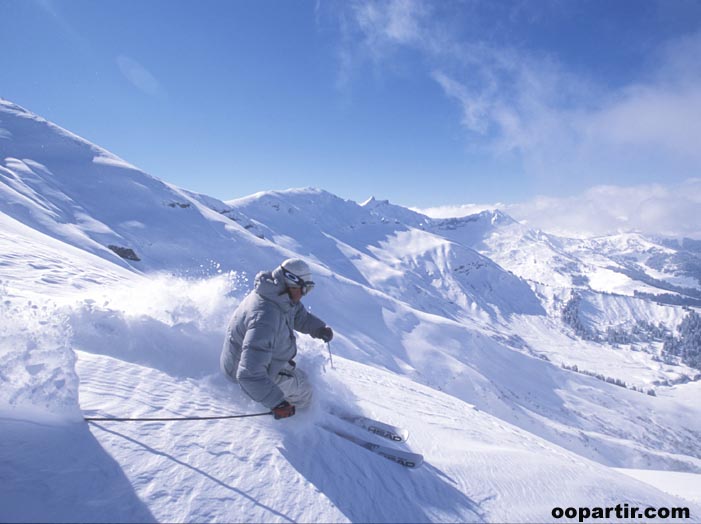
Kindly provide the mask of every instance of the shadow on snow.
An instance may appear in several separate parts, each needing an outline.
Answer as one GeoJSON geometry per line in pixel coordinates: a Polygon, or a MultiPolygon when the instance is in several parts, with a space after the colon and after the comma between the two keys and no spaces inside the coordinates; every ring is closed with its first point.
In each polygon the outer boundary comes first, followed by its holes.
{"type": "Polygon", "coordinates": [[[119,465],[102,447],[91,433],[87,424],[67,423],[59,426],[19,420],[0,419],[4,444],[0,449],[0,478],[12,480],[0,483],[0,522],[156,522],[154,516],[139,498],[119,465]]]}

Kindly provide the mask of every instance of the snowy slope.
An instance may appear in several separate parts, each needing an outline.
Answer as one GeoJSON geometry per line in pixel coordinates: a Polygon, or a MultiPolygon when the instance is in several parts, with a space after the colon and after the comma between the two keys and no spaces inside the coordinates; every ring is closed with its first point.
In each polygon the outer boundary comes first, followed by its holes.
{"type": "MultiPolygon", "coordinates": [[[[562,287],[590,287],[595,291],[633,296],[637,292],[658,296],[668,294],[681,297],[692,305],[699,305],[701,286],[701,261],[698,243],[692,239],[674,240],[646,237],[638,233],[628,233],[588,239],[563,238],[538,230],[530,229],[497,210],[459,218],[435,219],[416,214],[414,222],[457,243],[472,247],[510,271],[529,281],[562,287]]],[[[382,210],[383,216],[401,216],[401,209],[388,203],[375,207],[382,210]]]]}
{"type": "MultiPolygon", "coordinates": [[[[639,234],[622,234],[592,239],[567,239],[525,227],[498,211],[488,211],[471,216],[454,219],[433,219],[416,214],[413,219],[415,223],[458,244],[471,247],[529,283],[547,313],[547,317],[522,316],[512,320],[502,332],[512,331],[513,347],[519,347],[561,364],[624,381],[641,388],[665,382],[699,378],[697,370],[662,364],[659,359],[664,337],[673,334],[688,311],[676,304],[698,305],[698,291],[693,279],[698,267],[698,246],[693,240],[681,242],[646,238],[639,234]],[[564,311],[571,304],[573,314],[586,331],[584,341],[569,322],[563,322],[564,311]],[[577,297],[578,305],[569,303],[577,297]]],[[[386,217],[401,216],[401,208],[385,202],[375,206],[386,217]]]]}
{"type": "MultiPolygon", "coordinates": [[[[161,476],[165,485],[173,477],[184,494],[196,500],[204,491],[213,502],[203,515],[199,499],[190,513],[183,513],[182,496],[163,493],[153,495],[159,502],[150,507],[158,521],[226,520],[232,510],[252,521],[404,521],[497,521],[518,522],[539,520],[562,501],[575,505],[615,505],[619,500],[663,506],[673,500],[647,487],[633,483],[608,468],[595,464],[499,421],[451,397],[352,362],[338,359],[336,371],[318,372],[317,380],[336,397],[343,386],[345,403],[384,419],[411,427],[410,448],[423,450],[429,460],[427,467],[412,473],[367,455],[366,451],[321,430],[315,423],[328,417],[318,412],[305,415],[294,425],[281,425],[267,418],[239,426],[239,422],[201,426],[155,425],[147,432],[101,424],[98,429],[106,438],[106,448],[116,456],[144,455],[132,477],[140,479],[161,476]],[[153,463],[151,447],[180,458],[185,450],[188,461],[177,462],[166,456],[153,463]],[[235,487],[249,484],[251,478],[260,479],[253,490],[242,493],[235,487]]],[[[232,397],[236,408],[254,410],[233,387],[216,379],[204,385],[187,382],[174,386],[170,378],[148,370],[139,370],[80,354],[78,370],[88,376],[84,401],[87,407],[94,393],[101,405],[114,389],[113,375],[129,375],[129,380],[118,380],[114,403],[127,399],[118,390],[130,391],[129,383],[145,382],[154,386],[153,393],[132,400],[145,415],[153,412],[154,397],[163,399],[167,410],[179,413],[207,410],[219,412],[231,409],[232,397]]],[[[134,482],[135,491],[144,499],[151,500],[151,483],[134,482]]]]}
{"type": "Polygon", "coordinates": [[[259,194],[229,202],[233,212],[249,217],[262,235],[303,255],[312,257],[342,275],[387,293],[424,311],[459,318],[467,311],[469,318],[479,314],[490,320],[499,314],[508,315],[513,313],[540,314],[544,311],[529,287],[522,281],[472,249],[420,228],[420,215],[408,210],[388,216],[377,212],[379,206],[376,201],[368,201],[361,206],[351,201],[345,201],[325,191],[304,189],[259,194]]]}
{"type": "Polygon", "coordinates": [[[0,267],[2,267],[2,280],[26,294],[34,291],[58,294],[66,292],[70,293],[97,284],[123,282],[135,279],[135,275],[118,264],[105,263],[103,259],[60,241],[26,225],[0,212],[0,267]],[[41,290],[36,286],[40,284],[41,290]]]}
{"type": "MultiPolygon", "coordinates": [[[[694,383],[662,388],[652,397],[561,368],[560,363],[582,362],[637,374],[643,384],[685,374],[684,367],[655,368],[648,353],[615,348],[570,336],[558,315],[556,304],[572,287],[540,284],[487,255],[490,239],[519,225],[499,213],[450,222],[428,222],[416,213],[374,199],[361,205],[312,189],[264,193],[228,203],[175,188],[153,178],[89,143],[5,101],[0,107],[0,294],[0,375],[3,379],[0,420],[6,445],[0,451],[0,476],[14,480],[0,486],[0,521],[12,521],[549,521],[552,507],[615,505],[690,506],[697,522],[700,508],[613,470],[611,466],[701,473],[701,415],[694,383]],[[273,267],[284,257],[297,255],[310,260],[318,286],[304,303],[335,328],[335,370],[330,369],[323,344],[301,335],[300,365],[309,371],[320,402],[309,412],[279,423],[268,418],[184,423],[82,423],[81,413],[120,416],[175,416],[258,412],[259,408],[218,374],[218,354],[227,317],[246,292],[256,271],[273,267]],[[331,420],[322,407],[334,403],[410,429],[409,449],[426,455],[426,466],[410,472],[319,428],[331,420]],[[114,242],[135,250],[141,261],[122,259],[106,246],[114,242]]],[[[607,315],[623,323],[630,315],[672,323],[680,317],[677,309],[630,297],[625,307],[592,290],[587,302],[600,308],[586,311],[593,326],[607,315]]],[[[557,239],[543,235],[535,248],[576,259],[557,239]]],[[[541,269],[552,276],[551,258],[541,269]]],[[[521,252],[530,245],[521,235],[521,252]]]]}
{"type": "MultiPolygon", "coordinates": [[[[16,105],[0,100],[0,129],[4,130],[0,144],[0,211],[36,230],[129,269],[140,271],[165,270],[209,275],[217,269],[228,270],[238,263],[237,253],[246,252],[246,259],[254,258],[256,252],[265,252],[267,246],[236,223],[211,209],[213,198],[204,205],[190,194],[150,176],[108,152],[16,105]],[[109,246],[132,250],[138,260],[120,257],[109,246]],[[215,260],[224,266],[215,266],[215,260]]],[[[264,263],[276,257],[262,255],[258,261],[264,263]]]]}
{"type": "MultiPolygon", "coordinates": [[[[5,520],[229,521],[234,520],[275,522],[290,521],[440,521],[541,522],[555,506],[614,506],[622,501],[638,506],[688,506],[697,514],[694,504],[662,493],[517,428],[451,396],[367,366],[337,357],[335,371],[325,366],[315,342],[305,342],[300,362],[309,370],[326,403],[337,402],[382,419],[411,428],[410,448],[424,452],[429,462],[419,471],[409,472],[319,429],[318,423],[329,419],[320,407],[283,424],[267,418],[226,421],[156,423],[96,423],[88,426],[67,415],[60,421],[28,416],[2,419],[11,456],[3,456],[2,464],[12,464],[14,482],[3,491],[5,520]]],[[[147,416],[256,412],[260,409],[217,374],[202,377],[199,370],[182,368],[176,375],[159,370],[166,362],[155,359],[148,365],[133,364],[125,348],[125,359],[77,350],[81,406],[87,414],[147,416]]],[[[169,326],[152,327],[151,335],[168,337],[169,326]]]]}

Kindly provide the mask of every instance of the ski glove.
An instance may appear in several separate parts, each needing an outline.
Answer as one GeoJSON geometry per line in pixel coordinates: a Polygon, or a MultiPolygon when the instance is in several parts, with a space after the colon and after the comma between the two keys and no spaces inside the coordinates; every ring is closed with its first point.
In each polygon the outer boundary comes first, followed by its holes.
{"type": "Polygon", "coordinates": [[[296,411],[295,406],[286,401],[282,401],[281,403],[276,406],[271,410],[276,420],[290,417],[294,415],[296,411]]]}
{"type": "Polygon", "coordinates": [[[320,339],[324,341],[325,342],[330,342],[333,338],[334,334],[331,328],[327,326],[321,328],[316,332],[315,337],[320,339]]]}

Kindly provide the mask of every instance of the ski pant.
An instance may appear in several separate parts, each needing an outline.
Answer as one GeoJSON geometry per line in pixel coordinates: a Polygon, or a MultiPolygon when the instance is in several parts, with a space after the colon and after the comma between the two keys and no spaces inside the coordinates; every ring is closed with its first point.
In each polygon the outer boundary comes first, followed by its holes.
{"type": "Polygon", "coordinates": [[[283,392],[286,401],[300,409],[307,407],[311,402],[313,394],[312,386],[309,382],[307,375],[301,370],[287,365],[278,375],[275,381],[278,386],[283,392]]]}
{"type": "MultiPolygon", "coordinates": [[[[293,405],[301,409],[307,407],[311,402],[313,394],[313,390],[306,373],[299,369],[290,365],[286,365],[279,373],[274,381],[284,394],[284,399],[293,405]]],[[[233,382],[237,382],[226,370],[222,364],[222,369],[226,377],[233,382]]]]}

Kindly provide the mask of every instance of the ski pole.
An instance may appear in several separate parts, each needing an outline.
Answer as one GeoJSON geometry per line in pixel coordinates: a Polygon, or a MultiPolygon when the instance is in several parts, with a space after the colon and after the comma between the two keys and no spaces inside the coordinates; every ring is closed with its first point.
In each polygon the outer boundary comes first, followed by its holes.
{"type": "Polygon", "coordinates": [[[89,422],[93,422],[97,421],[102,422],[120,422],[133,421],[156,422],[179,421],[217,420],[228,419],[234,419],[273,415],[272,411],[267,412],[237,415],[205,416],[179,417],[174,417],[158,418],[154,417],[134,418],[102,417],[84,417],[84,421],[89,422]]]}
{"type": "Polygon", "coordinates": [[[330,342],[327,342],[326,344],[329,355],[331,368],[334,369],[335,369],[335,367],[333,363],[332,353],[330,349],[330,342]]]}

